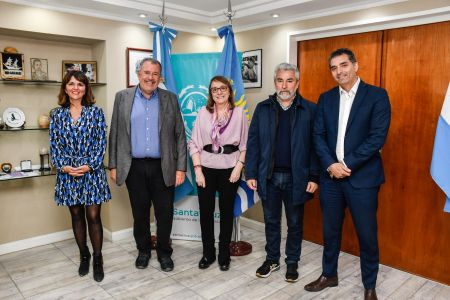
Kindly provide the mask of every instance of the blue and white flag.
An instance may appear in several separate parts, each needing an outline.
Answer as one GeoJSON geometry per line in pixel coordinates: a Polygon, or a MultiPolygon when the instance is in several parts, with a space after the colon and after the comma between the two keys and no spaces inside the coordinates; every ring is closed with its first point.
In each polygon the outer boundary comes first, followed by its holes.
{"type": "Polygon", "coordinates": [[[446,196],[446,202],[444,207],[444,211],[450,213],[450,82],[449,84],[437,126],[430,171],[432,177],[437,184],[444,192],[446,196]]]}
{"type": "Polygon", "coordinates": [[[247,118],[250,119],[246,97],[244,92],[244,88],[241,70],[241,60],[238,55],[236,48],[234,37],[234,33],[231,25],[227,25],[218,29],[217,31],[220,38],[225,37],[225,42],[224,46],[219,63],[217,68],[216,75],[221,75],[226,77],[230,79],[233,88],[235,103],[236,106],[241,106],[246,114],[247,118]]]}
{"type": "MultiPolygon", "coordinates": [[[[221,75],[230,79],[233,88],[235,103],[236,106],[241,106],[246,114],[247,118],[250,119],[244,88],[241,70],[241,60],[238,55],[236,48],[233,30],[231,24],[218,29],[218,34],[220,38],[225,37],[225,41],[224,46],[219,63],[217,68],[216,75],[221,75]]],[[[253,206],[257,202],[259,198],[255,196],[254,192],[247,187],[246,182],[241,180],[236,197],[235,202],[234,216],[238,217],[249,208],[253,206]]]]}
{"type": "Polygon", "coordinates": [[[149,28],[153,35],[153,58],[158,60],[162,66],[162,70],[161,74],[163,79],[163,83],[165,86],[165,88],[175,94],[177,94],[177,90],[173,73],[171,64],[170,53],[172,44],[172,40],[176,37],[178,31],[165,27],[161,26],[155,23],[149,22],[149,28]]]}
{"type": "Polygon", "coordinates": [[[237,193],[235,200],[234,209],[234,217],[238,217],[249,208],[253,206],[255,203],[259,201],[259,198],[255,192],[248,187],[245,181],[241,180],[237,193]]]}
{"type": "MultiPolygon", "coordinates": [[[[153,58],[158,60],[161,64],[162,69],[161,71],[161,75],[163,79],[163,87],[178,96],[178,93],[172,69],[170,54],[172,40],[176,37],[177,31],[151,22],[149,22],[150,31],[153,32],[153,58]]],[[[193,190],[193,185],[187,176],[181,185],[176,188],[175,191],[174,202],[180,200],[187,195],[193,190]]],[[[186,171],[189,175],[189,170],[186,171]]]]}

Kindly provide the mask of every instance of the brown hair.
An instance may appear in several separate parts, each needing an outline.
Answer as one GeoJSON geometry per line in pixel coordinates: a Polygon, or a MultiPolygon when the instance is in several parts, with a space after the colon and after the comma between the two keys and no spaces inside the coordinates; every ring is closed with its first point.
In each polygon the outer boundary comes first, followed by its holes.
{"type": "Polygon", "coordinates": [[[62,81],[58,97],[58,105],[65,107],[70,107],[70,100],[65,90],[68,83],[73,76],[77,80],[81,82],[85,85],[85,93],[82,99],[82,106],[92,106],[95,102],[95,98],[94,98],[89,80],[86,75],[82,72],[77,70],[73,70],[67,72],[62,81]]]}
{"type": "Polygon", "coordinates": [[[223,76],[219,75],[213,77],[210,81],[208,92],[208,96],[206,108],[210,113],[214,113],[214,102],[211,91],[211,86],[213,81],[217,81],[225,84],[228,88],[229,92],[229,96],[228,100],[229,106],[230,109],[234,108],[235,104],[234,103],[234,95],[231,83],[229,79],[223,76]]]}

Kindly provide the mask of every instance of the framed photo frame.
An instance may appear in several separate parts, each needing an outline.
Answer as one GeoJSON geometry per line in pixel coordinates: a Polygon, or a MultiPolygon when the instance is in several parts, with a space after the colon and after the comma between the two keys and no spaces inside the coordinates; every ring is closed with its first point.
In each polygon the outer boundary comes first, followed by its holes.
{"type": "Polygon", "coordinates": [[[136,86],[139,82],[139,81],[135,72],[136,68],[136,64],[144,58],[148,57],[152,57],[152,50],[148,49],[132,48],[127,48],[126,51],[126,55],[127,77],[127,87],[131,87],[136,86]]]}
{"type": "Polygon", "coordinates": [[[23,80],[25,79],[24,60],[24,55],[19,53],[11,53],[1,52],[1,62],[0,71],[2,79],[23,80]]]}
{"type": "Polygon", "coordinates": [[[24,160],[20,161],[20,167],[22,172],[31,172],[32,170],[32,161],[30,160],[24,160]]]}
{"type": "Polygon", "coordinates": [[[255,49],[257,50],[246,51],[242,53],[242,76],[243,80],[244,88],[262,88],[262,49],[255,49]]]}
{"type": "Polygon", "coordinates": [[[30,60],[31,80],[42,81],[48,81],[48,61],[47,59],[39,58],[30,58],[30,60]]]}
{"type": "Polygon", "coordinates": [[[73,70],[79,70],[83,72],[89,79],[90,83],[97,83],[97,62],[95,61],[81,61],[63,60],[62,63],[62,79],[68,71],[73,70]]]}

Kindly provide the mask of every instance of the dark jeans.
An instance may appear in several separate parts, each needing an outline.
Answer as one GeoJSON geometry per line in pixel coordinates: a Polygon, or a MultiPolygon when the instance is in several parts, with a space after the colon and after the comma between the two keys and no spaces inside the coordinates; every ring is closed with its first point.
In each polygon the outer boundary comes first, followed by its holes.
{"type": "Polygon", "coordinates": [[[215,258],[215,252],[214,221],[215,199],[216,190],[219,195],[220,223],[219,248],[219,262],[227,262],[230,258],[229,245],[230,245],[233,227],[233,217],[234,203],[237,191],[240,182],[230,183],[229,178],[233,169],[216,169],[201,167],[205,178],[206,187],[202,188],[197,186],[200,212],[200,223],[202,235],[203,251],[203,255],[210,259],[215,258]]]}
{"type": "Polygon", "coordinates": [[[320,196],[320,202],[322,211],[323,225],[324,248],[323,257],[323,275],[326,277],[332,277],[337,276],[338,260],[340,249],[345,208],[348,207],[355,227],[359,242],[361,270],[363,284],[366,289],[371,289],[375,288],[379,266],[379,255],[377,235],[377,207],[378,203],[377,199],[379,187],[363,189],[356,189],[346,180],[328,181],[321,183],[320,196]]]}
{"type": "Polygon", "coordinates": [[[150,253],[151,249],[150,218],[150,209],[153,201],[156,222],[157,226],[157,254],[159,258],[164,257],[170,257],[173,251],[169,242],[172,228],[173,214],[174,186],[167,187],[164,182],[160,159],[133,159],[126,181],[128,191],[134,220],[133,233],[139,251],[150,253]]]}
{"type": "Polygon", "coordinates": [[[300,258],[303,233],[303,224],[304,204],[298,205],[293,205],[292,192],[293,185],[291,173],[273,173],[272,178],[267,183],[267,192],[266,199],[262,200],[265,224],[266,244],[265,250],[267,254],[266,259],[278,262],[280,258],[281,226],[281,217],[282,203],[284,203],[288,229],[285,253],[286,255],[285,264],[298,263],[300,258]]]}

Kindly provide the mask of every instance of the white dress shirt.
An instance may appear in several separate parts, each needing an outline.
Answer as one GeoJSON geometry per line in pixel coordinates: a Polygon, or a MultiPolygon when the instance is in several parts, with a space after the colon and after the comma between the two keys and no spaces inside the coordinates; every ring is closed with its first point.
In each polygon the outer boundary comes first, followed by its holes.
{"type": "Polygon", "coordinates": [[[339,112],[338,134],[337,139],[336,150],[336,154],[338,161],[346,166],[344,159],[344,147],[345,135],[348,121],[352,105],[360,82],[360,78],[358,77],[357,81],[350,90],[351,91],[347,92],[339,86],[340,95],[339,112]]]}

